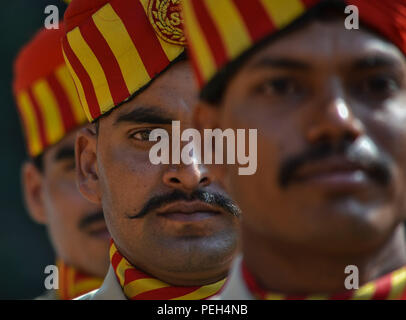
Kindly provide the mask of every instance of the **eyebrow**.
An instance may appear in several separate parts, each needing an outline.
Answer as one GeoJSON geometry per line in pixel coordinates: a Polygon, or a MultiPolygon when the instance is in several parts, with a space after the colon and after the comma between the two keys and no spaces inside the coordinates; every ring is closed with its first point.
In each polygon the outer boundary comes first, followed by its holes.
{"type": "Polygon", "coordinates": [[[75,158],[75,154],[74,149],[72,146],[65,146],[63,147],[62,147],[55,153],[54,160],[57,161],[68,159],[73,159],[75,158]]]}
{"type": "Polygon", "coordinates": [[[357,60],[353,63],[353,68],[359,70],[363,70],[372,68],[387,67],[400,67],[400,63],[393,58],[387,56],[379,55],[371,55],[373,56],[369,56],[361,58],[357,60]]]}
{"type": "Polygon", "coordinates": [[[272,58],[270,57],[266,57],[256,62],[252,67],[256,69],[267,67],[277,68],[284,69],[292,69],[307,70],[311,68],[311,66],[305,62],[289,58],[281,57],[272,58]]]}
{"type": "Polygon", "coordinates": [[[168,117],[168,112],[165,112],[162,108],[154,106],[141,106],[143,107],[138,107],[130,112],[125,114],[120,115],[115,121],[113,125],[118,125],[119,123],[126,122],[140,124],[146,123],[155,124],[171,124],[174,119],[172,117],[168,117]]]}

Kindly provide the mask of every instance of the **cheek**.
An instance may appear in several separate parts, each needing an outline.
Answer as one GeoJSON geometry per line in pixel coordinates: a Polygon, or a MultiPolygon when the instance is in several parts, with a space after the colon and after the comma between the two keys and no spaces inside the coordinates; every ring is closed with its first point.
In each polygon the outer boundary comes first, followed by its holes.
{"type": "MultiPolygon", "coordinates": [[[[381,111],[373,113],[372,116],[365,117],[365,121],[367,133],[377,144],[395,166],[399,168],[406,168],[406,160],[405,162],[406,154],[406,111],[404,108],[400,108],[396,106],[388,106],[387,108],[381,111]]],[[[403,170],[402,174],[404,174],[404,170],[403,170]]]]}
{"type": "Polygon", "coordinates": [[[258,150],[257,157],[257,171],[252,175],[238,175],[238,166],[229,166],[227,173],[227,185],[233,198],[235,198],[238,204],[240,205],[243,212],[250,212],[250,215],[258,213],[259,217],[255,216],[249,218],[262,219],[264,213],[266,214],[270,207],[275,207],[276,199],[279,193],[278,180],[279,159],[281,152],[281,148],[275,139],[269,139],[265,133],[258,135],[257,146],[258,150]]]}
{"type": "Polygon", "coordinates": [[[132,256],[131,252],[137,251],[139,247],[147,247],[143,241],[134,242],[133,238],[142,239],[146,239],[143,232],[146,228],[145,223],[145,219],[129,219],[128,216],[139,212],[150,198],[158,193],[162,187],[162,177],[163,166],[153,166],[149,159],[148,151],[142,151],[124,146],[115,145],[114,147],[100,151],[98,163],[99,163],[99,175],[101,190],[102,205],[109,230],[112,237],[118,246],[130,257],[132,256]]]}
{"type": "MultiPolygon", "coordinates": [[[[249,129],[255,129],[257,134],[257,172],[253,175],[260,180],[266,180],[268,184],[275,184],[277,177],[280,164],[285,158],[303,149],[304,139],[300,131],[301,125],[298,121],[302,118],[297,114],[289,116],[287,113],[283,116],[276,116],[272,106],[267,105],[265,101],[249,100],[237,102],[233,100],[225,104],[221,122],[223,131],[226,128],[233,128],[235,133],[237,129],[244,129],[247,133],[249,129]]],[[[248,149],[248,135],[246,135],[245,146],[247,155],[248,149]]],[[[234,169],[233,174],[238,173],[234,169]]]]}
{"type": "Polygon", "coordinates": [[[242,176],[238,175],[237,166],[232,166],[228,168],[226,181],[231,193],[241,207],[243,211],[249,211],[250,215],[249,219],[254,220],[258,219],[266,220],[269,215],[269,208],[282,209],[283,204],[281,201],[283,195],[278,182],[280,167],[287,158],[297,154],[305,149],[306,143],[302,128],[303,115],[299,112],[293,113],[286,112],[282,114],[275,115],[274,108],[262,101],[249,100],[245,102],[244,101],[233,104],[230,103],[225,106],[222,118],[223,128],[244,129],[257,129],[257,170],[255,174],[251,176],[242,176]]]}
{"type": "Polygon", "coordinates": [[[52,179],[47,182],[45,196],[47,209],[51,227],[59,230],[60,228],[61,233],[70,233],[77,228],[77,223],[81,216],[83,214],[87,212],[90,205],[81,195],[76,186],[75,180],[68,177],[60,177],[60,176],[52,179]]]}
{"type": "Polygon", "coordinates": [[[406,179],[406,112],[401,108],[391,107],[383,111],[376,113],[366,121],[368,133],[385,155],[390,163],[397,188],[403,190],[398,190],[398,192],[404,193],[404,183],[406,179]]]}
{"type": "Polygon", "coordinates": [[[268,199],[275,188],[277,173],[278,161],[281,151],[283,152],[284,145],[274,133],[281,129],[274,129],[274,124],[269,120],[266,108],[262,108],[262,112],[252,112],[252,106],[247,102],[242,101],[234,104],[235,100],[229,102],[222,108],[224,109],[221,120],[222,130],[229,128],[233,129],[235,135],[237,129],[246,129],[245,142],[245,154],[248,155],[248,129],[257,129],[257,150],[256,154],[251,154],[250,159],[257,162],[257,171],[252,175],[239,175],[238,169],[240,164],[230,165],[225,165],[226,170],[226,187],[239,204],[243,211],[250,210],[264,203],[263,199],[268,199]],[[267,196],[264,198],[261,194],[261,190],[267,190],[267,196]]]}
{"type": "Polygon", "coordinates": [[[62,176],[56,176],[49,180],[47,184],[47,192],[50,196],[54,200],[62,205],[71,204],[73,207],[77,204],[82,204],[86,205],[87,201],[82,197],[77,187],[75,177],[73,173],[71,174],[66,174],[62,176]]]}
{"type": "Polygon", "coordinates": [[[120,147],[118,144],[113,147],[105,150],[101,153],[101,157],[99,162],[100,176],[102,191],[103,207],[107,207],[107,212],[123,213],[124,212],[130,213],[140,209],[140,208],[151,195],[152,188],[158,183],[160,174],[160,167],[151,164],[148,151],[141,151],[126,146],[120,147]]]}

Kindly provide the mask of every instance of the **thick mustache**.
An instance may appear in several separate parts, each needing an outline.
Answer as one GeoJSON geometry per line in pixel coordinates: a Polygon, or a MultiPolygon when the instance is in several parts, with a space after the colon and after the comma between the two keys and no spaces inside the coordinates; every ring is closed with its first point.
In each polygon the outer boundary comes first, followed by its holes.
{"type": "Polygon", "coordinates": [[[191,201],[198,200],[224,210],[234,216],[239,217],[241,213],[240,209],[234,201],[227,197],[219,193],[215,192],[210,192],[201,190],[197,190],[190,194],[187,194],[179,190],[175,190],[174,192],[167,194],[154,197],[150,199],[138,213],[127,215],[131,219],[142,218],[150,212],[158,209],[163,206],[174,202],[181,201],[191,201]]]}
{"type": "Polygon", "coordinates": [[[355,164],[357,164],[366,169],[373,179],[374,178],[380,184],[385,185],[390,182],[391,176],[390,168],[384,157],[375,152],[371,152],[371,147],[375,147],[372,143],[367,140],[365,142],[370,148],[365,147],[361,144],[356,144],[353,142],[343,141],[335,146],[330,143],[321,143],[310,148],[298,155],[289,158],[283,162],[279,171],[278,180],[279,184],[282,188],[286,188],[294,179],[294,177],[301,166],[302,166],[309,162],[320,161],[333,156],[340,156],[355,164]]]}
{"type": "Polygon", "coordinates": [[[90,225],[97,222],[102,221],[104,221],[104,216],[102,211],[97,211],[99,212],[96,212],[86,216],[80,220],[78,224],[78,228],[81,230],[85,229],[90,225]]]}

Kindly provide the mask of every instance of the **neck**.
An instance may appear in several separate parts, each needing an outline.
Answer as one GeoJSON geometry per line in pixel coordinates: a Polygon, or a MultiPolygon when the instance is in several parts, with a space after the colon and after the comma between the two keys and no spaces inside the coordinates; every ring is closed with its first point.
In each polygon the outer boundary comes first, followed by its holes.
{"type": "Polygon", "coordinates": [[[155,268],[150,266],[145,268],[139,264],[135,267],[142,271],[147,273],[164,282],[174,286],[203,286],[215,283],[226,278],[228,270],[230,263],[226,263],[228,264],[212,270],[207,270],[196,272],[188,271],[184,270],[183,272],[173,272],[162,270],[155,269],[155,268]]]}
{"type": "Polygon", "coordinates": [[[66,264],[62,260],[58,259],[57,264],[59,273],[58,274],[59,282],[58,295],[60,299],[65,300],[70,300],[89,292],[96,289],[100,287],[103,281],[102,278],[97,278],[86,274],[79,271],[73,267],[66,264]]]}
{"type": "Polygon", "coordinates": [[[362,254],[335,255],[314,251],[310,251],[302,247],[278,243],[273,240],[258,235],[243,225],[242,230],[244,261],[250,271],[260,285],[266,290],[277,293],[286,294],[331,294],[343,292],[345,279],[349,275],[344,273],[346,265],[354,265],[358,267],[359,275],[359,286],[406,265],[406,257],[405,238],[403,225],[399,225],[388,239],[378,247],[362,254]]]}
{"type": "MultiPolygon", "coordinates": [[[[231,264],[233,256],[229,255],[228,259],[224,259],[221,264],[216,264],[211,267],[209,267],[203,263],[199,269],[195,268],[185,268],[186,262],[181,266],[175,270],[167,270],[157,267],[153,264],[143,263],[141,259],[133,261],[125,257],[128,256],[112,242],[110,252],[111,256],[116,249],[118,254],[123,257],[131,266],[144,273],[161,281],[173,286],[183,287],[194,286],[204,286],[216,283],[226,278],[231,264]]],[[[112,262],[112,258],[110,255],[110,259],[112,262]]]]}
{"type": "Polygon", "coordinates": [[[186,283],[176,283],[168,278],[163,277],[152,273],[148,274],[139,267],[136,267],[121,255],[112,242],[110,252],[111,262],[117,277],[126,297],[131,300],[152,300],[156,299],[163,300],[177,299],[186,300],[197,300],[206,299],[217,293],[223,285],[225,280],[219,281],[207,281],[211,284],[206,286],[205,280],[200,283],[192,283],[189,285],[186,283]]]}

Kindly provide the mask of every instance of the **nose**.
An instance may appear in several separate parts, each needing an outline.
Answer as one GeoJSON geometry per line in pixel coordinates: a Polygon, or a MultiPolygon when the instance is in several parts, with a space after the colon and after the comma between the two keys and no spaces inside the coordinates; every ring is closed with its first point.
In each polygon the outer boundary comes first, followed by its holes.
{"type": "Polygon", "coordinates": [[[187,193],[190,193],[197,189],[207,186],[211,184],[213,179],[212,179],[211,175],[205,166],[194,163],[189,165],[182,164],[174,166],[170,166],[164,174],[163,179],[164,184],[172,188],[180,190],[187,193]]]}
{"type": "Polygon", "coordinates": [[[307,135],[308,141],[312,143],[326,142],[335,143],[343,141],[341,140],[354,141],[363,133],[363,126],[359,119],[355,117],[351,108],[343,96],[336,95],[323,102],[321,106],[317,110],[318,115],[315,114],[312,118],[311,124],[308,130],[307,135]]]}

